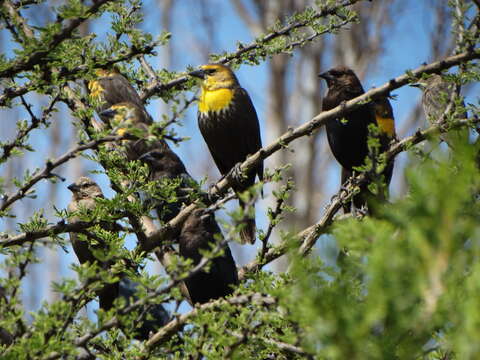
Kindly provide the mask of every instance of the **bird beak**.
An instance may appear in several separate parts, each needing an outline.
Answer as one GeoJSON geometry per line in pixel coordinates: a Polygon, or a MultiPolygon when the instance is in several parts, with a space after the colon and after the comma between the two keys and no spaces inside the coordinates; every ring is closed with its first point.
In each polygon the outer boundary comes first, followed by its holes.
{"type": "Polygon", "coordinates": [[[317,76],[327,81],[328,82],[334,80],[334,78],[328,71],[323,73],[322,73],[317,76]]]}
{"type": "Polygon", "coordinates": [[[155,159],[154,158],[150,153],[149,151],[138,158],[139,161],[147,163],[151,163],[154,162],[155,159]]]}
{"type": "Polygon", "coordinates": [[[74,183],[70,184],[67,188],[72,192],[74,192],[78,190],[79,189],[77,185],[74,183]]]}
{"type": "Polygon", "coordinates": [[[189,73],[190,76],[196,77],[201,79],[205,79],[206,75],[205,71],[201,69],[200,70],[196,70],[189,73]]]}
{"type": "Polygon", "coordinates": [[[110,119],[114,117],[117,113],[118,112],[114,109],[107,109],[99,113],[99,115],[102,117],[105,117],[110,119]]]}
{"type": "Polygon", "coordinates": [[[420,83],[412,83],[408,85],[411,87],[420,88],[422,87],[420,83]]]}

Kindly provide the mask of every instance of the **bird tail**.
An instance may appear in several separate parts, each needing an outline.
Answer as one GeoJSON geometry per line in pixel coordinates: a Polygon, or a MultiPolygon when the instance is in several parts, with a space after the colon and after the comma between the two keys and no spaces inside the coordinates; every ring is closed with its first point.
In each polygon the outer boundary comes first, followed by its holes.
{"type": "MultiPolygon", "coordinates": [[[[253,244],[255,243],[256,237],[256,224],[254,215],[253,216],[253,218],[248,218],[242,221],[244,225],[240,231],[240,237],[242,244],[248,243],[253,244]]],[[[248,216],[247,212],[248,214],[247,204],[242,201],[240,201],[240,205],[244,211],[246,216],[248,216]]],[[[251,205],[253,214],[255,213],[254,206],[255,205],[251,205]]]]}

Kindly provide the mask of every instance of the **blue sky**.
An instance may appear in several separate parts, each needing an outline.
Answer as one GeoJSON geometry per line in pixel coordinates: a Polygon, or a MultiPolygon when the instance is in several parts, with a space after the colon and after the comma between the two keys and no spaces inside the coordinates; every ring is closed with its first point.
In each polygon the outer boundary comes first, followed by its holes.
{"type": "MultiPolygon", "coordinates": [[[[396,29],[392,34],[391,41],[387,44],[378,64],[364,83],[365,89],[383,84],[391,78],[402,74],[405,70],[417,67],[424,61],[429,61],[429,41],[432,24],[431,14],[428,10],[428,1],[404,0],[409,2],[408,8],[394,19],[396,29]]],[[[173,16],[172,41],[174,55],[170,70],[183,71],[187,65],[199,65],[205,61],[196,50],[192,43],[192,34],[202,37],[208,37],[209,33],[195,24],[201,15],[191,5],[192,1],[180,1],[173,16]]],[[[252,36],[236,15],[229,1],[207,0],[219,23],[215,36],[217,43],[213,51],[218,52],[222,50],[234,51],[238,41],[245,43],[252,41],[252,36]]],[[[203,172],[205,160],[198,158],[197,153],[207,153],[206,147],[196,125],[196,106],[188,111],[182,127],[176,127],[180,135],[192,137],[190,141],[175,149],[195,178],[200,179],[206,176],[203,172]]],[[[242,66],[236,73],[242,85],[249,91],[258,113],[262,130],[262,137],[266,139],[266,130],[264,120],[267,110],[268,94],[267,90],[268,80],[267,63],[259,66],[242,66]]],[[[397,122],[397,128],[401,128],[404,120],[421,95],[417,89],[405,87],[396,91],[397,99],[393,104],[397,122]]],[[[47,156],[44,150],[53,139],[40,130],[32,135],[32,143],[39,151],[15,160],[17,167],[21,164],[32,167],[44,162],[47,156]]],[[[24,200],[17,210],[18,218],[15,222],[19,222],[31,215],[32,210],[42,207],[42,201],[48,201],[50,195],[46,182],[37,185],[39,196],[38,200],[24,200]]],[[[148,0],[144,2],[145,19],[140,28],[157,35],[161,29],[159,25],[159,10],[156,0],[148,0]]],[[[13,136],[11,124],[14,120],[27,118],[24,111],[15,114],[10,111],[0,109],[0,140],[13,136]]],[[[70,200],[70,194],[65,186],[75,180],[71,174],[71,164],[59,169],[61,175],[67,178],[66,182],[57,186],[63,187],[55,201],[56,208],[65,208],[70,200]]],[[[64,254],[63,250],[57,250],[63,254],[60,258],[62,276],[73,276],[69,265],[76,260],[72,252],[64,254]]],[[[101,20],[94,23],[92,27],[100,41],[109,30],[106,26],[109,15],[105,15],[101,20]]],[[[72,134],[71,125],[64,119],[56,119],[62,122],[62,132],[59,140],[64,144],[62,152],[53,155],[58,156],[65,151],[70,139],[62,135],[72,134]]],[[[331,174],[331,196],[338,187],[338,167],[331,174]]],[[[153,100],[147,108],[155,119],[161,100],[153,100]]],[[[113,195],[105,178],[100,177],[99,181],[107,196],[113,195]]],[[[161,66],[160,55],[156,58],[147,58],[156,69],[161,66]]],[[[45,286],[34,288],[40,300],[48,289],[45,286]]],[[[4,43],[4,52],[11,57],[13,48],[9,42],[4,43]]],[[[31,95],[29,100],[35,104],[34,109],[40,111],[40,103],[31,95]]],[[[35,266],[32,270],[39,273],[45,271],[45,264],[35,266]]],[[[265,217],[260,217],[258,223],[262,226],[266,225],[265,217]]],[[[5,230],[5,223],[0,219],[0,231],[5,230]]],[[[400,161],[405,163],[405,155],[401,155],[400,161]]],[[[87,164],[88,168],[95,168],[95,164],[87,164]]],[[[394,176],[401,176],[401,172],[397,170],[394,176]]],[[[53,208],[46,208],[47,216],[53,208]]],[[[306,118],[298,121],[305,122],[310,119],[306,118]]],[[[68,112],[62,111],[63,117],[68,112]]],[[[470,102],[476,100],[469,97],[470,102]]],[[[251,257],[255,254],[249,251],[251,257]]],[[[157,52],[161,55],[162,49],[157,52]]]]}

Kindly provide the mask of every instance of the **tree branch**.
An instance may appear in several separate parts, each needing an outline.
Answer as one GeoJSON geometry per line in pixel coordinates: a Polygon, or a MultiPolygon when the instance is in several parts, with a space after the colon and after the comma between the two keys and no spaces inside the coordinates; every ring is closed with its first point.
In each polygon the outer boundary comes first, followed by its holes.
{"type": "MultiPolygon", "coordinates": [[[[270,144],[264,147],[249,157],[241,164],[240,169],[243,173],[248,173],[250,169],[255,168],[260,162],[298,138],[309,135],[322,126],[328,121],[332,119],[341,117],[348,112],[353,110],[359,107],[366,102],[384,95],[409,83],[416,78],[424,74],[428,74],[435,73],[467,61],[480,58],[480,51],[470,51],[448,57],[442,60],[427,65],[423,65],[413,70],[407,72],[387,82],[381,86],[374,88],[359,96],[328,111],[323,111],[308,122],[294,129],[291,128],[285,133],[270,144]]],[[[197,203],[192,203],[181,211],[176,217],[171,220],[163,227],[149,237],[148,242],[148,246],[151,250],[173,233],[174,230],[180,227],[192,211],[198,207],[197,203]]],[[[229,188],[233,182],[233,174],[230,172],[213,186],[210,191],[210,196],[222,196],[229,188]]]]}
{"type": "Polygon", "coordinates": [[[0,71],[0,78],[11,77],[20,72],[29,70],[39,63],[55,49],[58,45],[71,36],[72,32],[85,21],[89,19],[94,14],[98,12],[100,7],[106,3],[114,0],[99,0],[94,2],[92,6],[87,10],[86,10],[84,15],[73,19],[58,32],[52,36],[50,41],[42,46],[41,50],[35,51],[25,59],[18,59],[10,66],[5,69],[0,71]]]}
{"type": "MultiPolygon", "coordinates": [[[[127,136],[108,136],[103,138],[91,141],[87,143],[78,146],[53,161],[47,161],[44,168],[35,172],[25,184],[12,195],[4,195],[0,207],[0,211],[6,210],[11,204],[27,195],[29,190],[38,182],[43,179],[57,176],[52,174],[52,170],[65,163],[69,160],[77,156],[79,153],[88,149],[94,149],[103,143],[120,141],[127,138],[127,136]]],[[[8,246],[8,241],[6,242],[1,242],[0,245],[8,246]]],[[[32,241],[34,238],[30,238],[32,241]]],[[[17,242],[15,245],[19,245],[17,242]]]]}
{"type": "MultiPolygon", "coordinates": [[[[231,62],[250,52],[254,52],[270,42],[280,37],[289,35],[294,31],[309,25],[308,20],[302,20],[285,26],[278,30],[275,30],[257,39],[250,44],[241,47],[234,52],[221,58],[216,62],[226,64],[231,62]]],[[[187,74],[167,83],[162,84],[158,78],[153,82],[142,92],[141,97],[143,101],[156,93],[161,93],[165,91],[176,87],[186,82],[189,78],[190,73],[187,74]]],[[[335,15],[340,10],[353,5],[356,3],[365,0],[345,0],[340,3],[326,9],[326,7],[315,14],[310,20],[310,21],[319,19],[331,15],[335,15]]],[[[328,31],[316,32],[314,37],[318,36],[328,31]]],[[[297,42],[297,46],[304,42],[297,42]]],[[[310,41],[314,38],[311,38],[306,41],[310,41]]]]}

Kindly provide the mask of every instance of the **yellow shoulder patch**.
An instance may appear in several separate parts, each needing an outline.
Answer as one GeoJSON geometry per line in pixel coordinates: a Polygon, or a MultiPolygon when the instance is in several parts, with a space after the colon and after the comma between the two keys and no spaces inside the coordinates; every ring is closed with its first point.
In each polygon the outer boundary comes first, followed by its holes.
{"type": "Polygon", "coordinates": [[[394,119],[390,118],[385,118],[377,115],[376,118],[377,125],[380,129],[381,132],[385,133],[390,137],[394,137],[395,135],[395,128],[394,119]]]}
{"type": "Polygon", "coordinates": [[[212,90],[207,90],[203,88],[201,94],[199,102],[199,111],[203,113],[220,111],[229,107],[232,99],[234,95],[233,89],[223,88],[212,90]]]}
{"type": "Polygon", "coordinates": [[[88,82],[88,87],[91,96],[96,99],[100,99],[103,92],[104,92],[104,88],[101,86],[99,81],[93,80],[88,82]]]}

